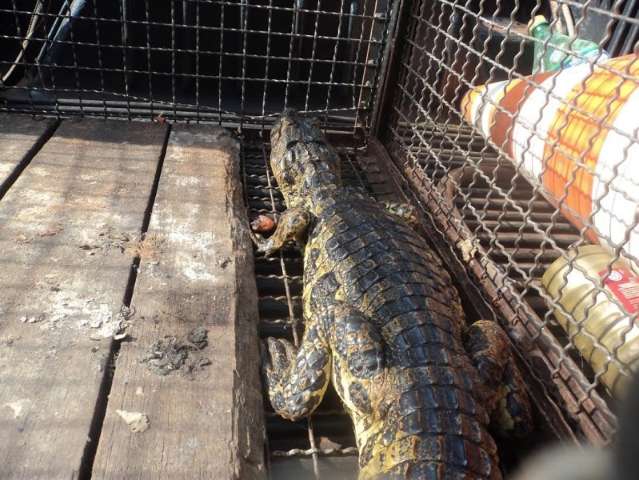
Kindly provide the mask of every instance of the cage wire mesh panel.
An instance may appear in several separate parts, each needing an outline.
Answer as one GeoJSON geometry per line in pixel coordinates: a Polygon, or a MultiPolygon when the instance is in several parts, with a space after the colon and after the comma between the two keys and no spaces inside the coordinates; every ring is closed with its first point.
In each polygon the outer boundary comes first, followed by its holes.
{"type": "Polygon", "coordinates": [[[637,276],[639,183],[636,109],[639,101],[639,61],[634,51],[639,25],[635,2],[598,0],[545,2],[470,0],[407,1],[395,39],[401,46],[386,88],[392,92],[378,132],[407,184],[467,272],[481,285],[484,298],[497,308],[513,340],[582,437],[598,443],[610,442],[616,428],[611,404],[622,396],[626,378],[636,369],[638,345],[636,320],[639,280],[637,276]]]}
{"type": "Polygon", "coordinates": [[[149,118],[161,115],[166,118],[205,121],[222,121],[258,122],[287,108],[320,114],[335,127],[348,128],[365,123],[373,101],[387,31],[390,3],[386,0],[176,0],[162,2],[147,0],[7,0],[0,5],[0,71],[2,75],[0,109],[64,115],[94,115],[149,118]]]}

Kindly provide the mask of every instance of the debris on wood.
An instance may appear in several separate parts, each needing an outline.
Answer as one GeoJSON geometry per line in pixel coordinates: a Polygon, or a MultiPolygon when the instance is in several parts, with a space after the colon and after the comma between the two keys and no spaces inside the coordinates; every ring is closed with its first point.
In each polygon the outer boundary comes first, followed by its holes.
{"type": "Polygon", "coordinates": [[[99,252],[105,254],[111,250],[118,250],[122,253],[125,253],[130,247],[131,243],[135,241],[127,233],[118,231],[111,226],[105,225],[100,230],[96,239],[92,242],[79,245],[79,248],[86,251],[88,255],[92,256],[99,252]]]}
{"type": "Polygon", "coordinates": [[[467,239],[459,241],[457,245],[462,255],[463,260],[467,263],[471,261],[475,256],[478,250],[476,245],[474,244],[472,239],[468,238],[467,239]]]}
{"type": "Polygon", "coordinates": [[[94,331],[88,336],[92,340],[99,341],[108,338],[113,338],[116,340],[122,340],[128,336],[126,330],[130,324],[130,319],[136,313],[131,307],[121,306],[119,312],[114,315],[111,306],[107,304],[97,304],[93,298],[86,301],[87,308],[96,305],[88,313],[90,319],[83,319],[79,321],[78,325],[82,327],[88,327],[94,331]]]}
{"type": "Polygon", "coordinates": [[[30,316],[22,316],[20,320],[23,323],[28,323],[30,324],[39,323],[45,320],[46,316],[43,312],[42,314],[30,316]]]}
{"type": "Polygon", "coordinates": [[[126,305],[122,305],[118,314],[121,318],[123,321],[127,321],[131,319],[135,314],[136,311],[134,306],[133,305],[127,306],[126,305]]]}
{"type": "Polygon", "coordinates": [[[221,267],[219,268],[225,269],[232,261],[232,259],[228,257],[224,257],[224,258],[218,260],[218,265],[221,267]]]}
{"type": "Polygon", "coordinates": [[[57,224],[39,233],[38,234],[39,237],[47,237],[54,236],[60,233],[64,230],[63,226],[59,224],[57,224]]]}
{"type": "Polygon", "coordinates": [[[198,350],[202,350],[204,348],[208,345],[208,332],[205,327],[201,326],[194,329],[188,334],[187,338],[189,342],[195,346],[198,350]]]}
{"type": "Polygon", "coordinates": [[[24,416],[23,414],[25,410],[28,410],[32,402],[28,399],[20,399],[13,402],[7,402],[2,406],[11,410],[15,419],[18,419],[24,416]]]}
{"type": "Polygon", "coordinates": [[[197,327],[190,332],[183,341],[174,336],[167,336],[153,343],[147,355],[140,361],[146,364],[149,369],[155,373],[162,376],[170,374],[172,372],[180,371],[185,374],[194,374],[205,367],[211,364],[210,360],[200,352],[208,346],[208,331],[203,327],[197,327]]]}
{"type": "Polygon", "coordinates": [[[188,356],[188,352],[186,346],[179,343],[176,337],[172,336],[165,336],[164,338],[153,343],[147,356],[142,359],[142,362],[147,364],[148,368],[159,375],[166,375],[173,371],[179,370],[182,367],[188,356]]]}
{"type": "Polygon", "coordinates": [[[125,422],[133,433],[141,433],[147,430],[150,426],[150,422],[148,417],[146,414],[139,412],[132,412],[118,409],[116,412],[125,422]]]}
{"type": "Polygon", "coordinates": [[[31,237],[29,237],[24,234],[20,234],[15,238],[15,242],[20,245],[28,244],[32,242],[33,238],[31,237]]]}
{"type": "Polygon", "coordinates": [[[154,233],[146,233],[142,239],[138,239],[129,242],[126,248],[127,253],[133,256],[138,256],[147,263],[154,264],[158,264],[162,254],[164,251],[166,246],[167,240],[164,236],[154,233]]]}

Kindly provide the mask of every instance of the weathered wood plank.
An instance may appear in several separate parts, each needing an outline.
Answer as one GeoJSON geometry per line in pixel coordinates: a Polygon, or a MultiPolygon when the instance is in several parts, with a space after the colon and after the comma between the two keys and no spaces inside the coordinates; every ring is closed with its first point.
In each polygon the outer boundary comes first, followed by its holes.
{"type": "Polygon", "coordinates": [[[58,122],[51,119],[34,120],[31,116],[10,114],[0,114],[0,198],[15,179],[26,162],[32,155],[49,136],[58,122]]]}
{"type": "Polygon", "coordinates": [[[129,331],[133,340],[122,343],[93,471],[93,479],[212,479],[250,479],[263,477],[263,409],[258,374],[259,358],[257,338],[257,298],[253,270],[252,249],[246,228],[247,222],[240,190],[238,146],[228,134],[218,128],[175,125],[171,133],[150,225],[141,254],[141,263],[132,301],[136,314],[129,331]],[[164,375],[158,373],[162,359],[147,360],[151,351],[165,352],[166,342],[174,338],[180,344],[187,344],[188,333],[203,326],[208,333],[208,346],[200,350],[190,345],[184,365],[164,375]],[[121,416],[122,411],[142,413],[148,416],[150,427],[145,432],[133,432],[121,416]]]}
{"type": "Polygon", "coordinates": [[[118,327],[120,309],[127,285],[136,237],[140,231],[166,133],[166,126],[108,121],[84,121],[78,122],[64,121],[0,202],[0,389],[0,479],[68,479],[78,477],[112,342],[111,335],[118,327]]]}

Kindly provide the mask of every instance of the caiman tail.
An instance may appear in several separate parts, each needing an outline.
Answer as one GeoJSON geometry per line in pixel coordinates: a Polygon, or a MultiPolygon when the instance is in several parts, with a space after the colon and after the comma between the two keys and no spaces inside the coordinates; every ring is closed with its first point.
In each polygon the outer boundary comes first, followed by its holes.
{"type": "Polygon", "coordinates": [[[496,446],[486,427],[488,420],[484,408],[477,403],[469,389],[471,383],[457,375],[452,368],[445,366],[399,368],[393,376],[398,383],[395,399],[380,423],[381,428],[363,442],[360,448],[360,479],[411,479],[430,480],[453,479],[501,479],[496,446]]]}

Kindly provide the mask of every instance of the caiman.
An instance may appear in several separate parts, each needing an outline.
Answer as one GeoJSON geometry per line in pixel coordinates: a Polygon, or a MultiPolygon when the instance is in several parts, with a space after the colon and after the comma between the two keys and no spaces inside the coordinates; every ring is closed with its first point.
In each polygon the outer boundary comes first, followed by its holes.
{"type": "Polygon", "coordinates": [[[270,401],[277,414],[294,421],[310,414],[318,406],[331,380],[354,424],[360,467],[359,478],[480,479],[501,479],[496,445],[488,430],[490,422],[499,430],[524,435],[531,427],[530,407],[522,380],[511,359],[506,333],[492,321],[478,321],[467,328],[458,292],[444,266],[407,218],[415,220],[411,209],[379,204],[364,194],[342,186],[338,154],[325,139],[316,121],[305,119],[294,112],[285,112],[272,128],[270,165],[287,207],[270,239],[257,238],[258,250],[270,255],[293,240],[304,246],[303,294],[304,334],[298,349],[287,340],[270,338],[265,342],[263,371],[270,401]]]}

